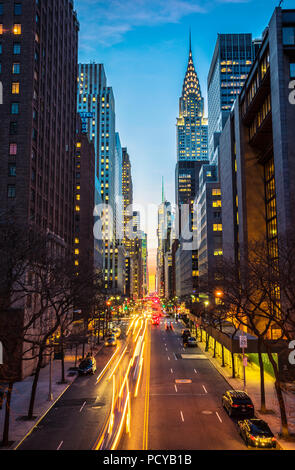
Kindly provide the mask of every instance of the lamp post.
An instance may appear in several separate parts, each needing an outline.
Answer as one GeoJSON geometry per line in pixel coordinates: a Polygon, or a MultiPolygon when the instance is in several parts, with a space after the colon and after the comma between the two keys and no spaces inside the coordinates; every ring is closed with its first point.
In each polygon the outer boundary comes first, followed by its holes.
{"type": "Polygon", "coordinates": [[[52,342],[50,342],[50,355],[49,372],[49,388],[48,397],[48,401],[53,401],[52,384],[52,352],[53,354],[52,346],[52,342]]]}

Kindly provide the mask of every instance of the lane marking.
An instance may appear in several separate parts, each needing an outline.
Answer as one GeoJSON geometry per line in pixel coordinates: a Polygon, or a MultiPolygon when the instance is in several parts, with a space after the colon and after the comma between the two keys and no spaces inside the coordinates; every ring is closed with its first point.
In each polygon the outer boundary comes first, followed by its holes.
{"type": "Polygon", "coordinates": [[[172,368],[170,369],[171,373],[173,373],[173,369],[172,368]]]}
{"type": "Polygon", "coordinates": [[[194,371],[196,375],[197,373],[197,372],[195,368],[194,371]]]}
{"type": "Polygon", "coordinates": [[[180,415],[181,415],[182,422],[184,422],[184,418],[183,413],[184,412],[180,411],[180,415]]]}
{"type": "Polygon", "coordinates": [[[168,355],[168,359],[170,362],[170,357],[168,355]]]}
{"type": "Polygon", "coordinates": [[[177,388],[176,384],[174,384],[175,389],[176,393],[178,391],[177,388]]]}
{"type": "Polygon", "coordinates": [[[220,422],[222,423],[222,420],[218,412],[216,410],[216,414],[220,422]]]}
{"type": "Polygon", "coordinates": [[[80,412],[81,412],[86,404],[86,400],[81,407],[79,411],[80,412]]]}
{"type": "Polygon", "coordinates": [[[60,450],[61,446],[62,446],[64,441],[61,441],[61,442],[58,447],[57,450],[60,450]]]}
{"type": "Polygon", "coordinates": [[[175,352],[174,354],[173,352],[175,360],[178,360],[175,352]]]}
{"type": "Polygon", "coordinates": [[[202,386],[206,394],[208,393],[205,386],[203,384],[202,386]]]}

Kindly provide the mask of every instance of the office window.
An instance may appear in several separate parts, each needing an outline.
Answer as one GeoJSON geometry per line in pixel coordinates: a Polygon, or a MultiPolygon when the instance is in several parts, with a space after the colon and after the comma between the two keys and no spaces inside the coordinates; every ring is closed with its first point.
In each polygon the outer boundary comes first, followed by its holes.
{"type": "Polygon", "coordinates": [[[3,3],[0,3],[0,15],[3,15],[3,3]]]}
{"type": "Polygon", "coordinates": [[[12,72],[14,74],[20,74],[20,63],[13,63],[12,72]]]}
{"type": "Polygon", "coordinates": [[[15,177],[16,175],[16,165],[14,164],[9,164],[8,169],[8,176],[15,177]]]}
{"type": "Polygon", "coordinates": [[[12,103],[11,106],[11,114],[19,114],[19,103],[12,103]]]}
{"type": "Polygon", "coordinates": [[[9,154],[12,155],[16,155],[17,153],[17,144],[15,143],[10,143],[9,150],[9,154]]]}
{"type": "Polygon", "coordinates": [[[19,82],[13,82],[12,85],[12,94],[19,94],[20,90],[20,86],[19,82]]]}
{"type": "Polygon", "coordinates": [[[22,14],[22,4],[20,3],[15,3],[14,6],[14,15],[17,16],[22,14]]]}
{"type": "Polygon", "coordinates": [[[14,24],[13,29],[13,34],[16,35],[20,35],[21,33],[21,24],[14,24]]]}
{"type": "Polygon", "coordinates": [[[290,63],[290,78],[295,78],[295,63],[290,63]]]}
{"type": "Polygon", "coordinates": [[[13,52],[15,55],[19,55],[21,52],[21,47],[20,43],[14,43],[13,48],[13,52]]]}
{"type": "Polygon", "coordinates": [[[7,190],[7,194],[8,198],[15,198],[16,194],[16,190],[15,185],[8,185],[7,190]]]}
{"type": "Polygon", "coordinates": [[[17,122],[10,122],[10,135],[16,135],[17,133],[17,122]]]}
{"type": "Polygon", "coordinates": [[[2,43],[0,43],[0,54],[2,54],[2,43]]]}
{"type": "Polygon", "coordinates": [[[3,33],[3,24],[0,24],[0,35],[4,34],[3,33]]]}
{"type": "Polygon", "coordinates": [[[295,43],[295,28],[293,27],[284,27],[283,30],[283,44],[286,45],[294,45],[295,43]]]}

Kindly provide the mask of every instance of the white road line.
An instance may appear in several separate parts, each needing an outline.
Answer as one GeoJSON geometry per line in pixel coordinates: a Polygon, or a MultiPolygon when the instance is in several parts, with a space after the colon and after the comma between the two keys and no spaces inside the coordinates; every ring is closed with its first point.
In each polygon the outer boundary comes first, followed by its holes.
{"type": "Polygon", "coordinates": [[[79,411],[80,413],[82,411],[86,403],[86,400],[81,407],[79,411]]]}
{"type": "Polygon", "coordinates": [[[174,353],[173,352],[175,360],[178,360],[176,354],[174,353]]]}
{"type": "Polygon", "coordinates": [[[170,362],[170,357],[168,355],[168,359],[170,362]]]}
{"type": "Polygon", "coordinates": [[[175,388],[176,393],[178,391],[177,388],[176,383],[174,386],[175,388]]]}
{"type": "Polygon", "coordinates": [[[202,385],[203,388],[206,394],[208,393],[204,385],[202,385]]]}
{"type": "Polygon", "coordinates": [[[197,372],[195,368],[194,371],[196,375],[197,373],[197,372]]]}
{"type": "Polygon", "coordinates": [[[57,449],[58,450],[60,450],[61,447],[63,443],[63,442],[62,440],[57,449]]]}
{"type": "Polygon", "coordinates": [[[173,373],[173,369],[171,367],[170,371],[171,369],[171,373],[173,373]]]}
{"type": "Polygon", "coordinates": [[[184,417],[182,411],[180,411],[181,418],[184,423],[184,417]]]}
{"type": "Polygon", "coordinates": [[[220,422],[222,423],[222,420],[218,412],[216,410],[216,414],[220,422]]]}

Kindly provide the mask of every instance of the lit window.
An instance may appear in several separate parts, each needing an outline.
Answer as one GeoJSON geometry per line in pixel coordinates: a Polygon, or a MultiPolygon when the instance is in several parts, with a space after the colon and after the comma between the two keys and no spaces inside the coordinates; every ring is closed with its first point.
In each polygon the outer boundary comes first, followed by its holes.
{"type": "Polygon", "coordinates": [[[12,72],[14,74],[20,74],[20,63],[13,63],[12,72]]]}
{"type": "Polygon", "coordinates": [[[79,143],[81,142],[77,143],[77,148],[81,148],[81,143],[79,143]]]}
{"type": "Polygon", "coordinates": [[[75,244],[79,244],[79,238],[75,238],[75,244]]]}
{"type": "Polygon", "coordinates": [[[81,198],[79,193],[78,195],[77,193],[76,198],[76,200],[80,201],[81,198]]]}
{"type": "Polygon", "coordinates": [[[15,143],[11,143],[9,149],[9,154],[12,155],[17,155],[17,144],[15,143]]]}
{"type": "Polygon", "coordinates": [[[12,103],[11,106],[11,114],[19,114],[19,103],[12,103]]]}
{"type": "Polygon", "coordinates": [[[13,29],[13,34],[16,35],[20,35],[21,33],[21,24],[14,24],[13,29]]]}
{"type": "Polygon", "coordinates": [[[76,212],[80,212],[80,206],[76,205],[75,210],[76,212]]]}
{"type": "Polygon", "coordinates": [[[80,252],[79,249],[75,249],[75,255],[79,255],[80,252]]]}
{"type": "Polygon", "coordinates": [[[13,82],[12,85],[12,94],[19,94],[20,90],[20,86],[19,82],[13,82]]]}
{"type": "Polygon", "coordinates": [[[0,35],[4,34],[3,33],[3,24],[0,24],[0,35]]]}

